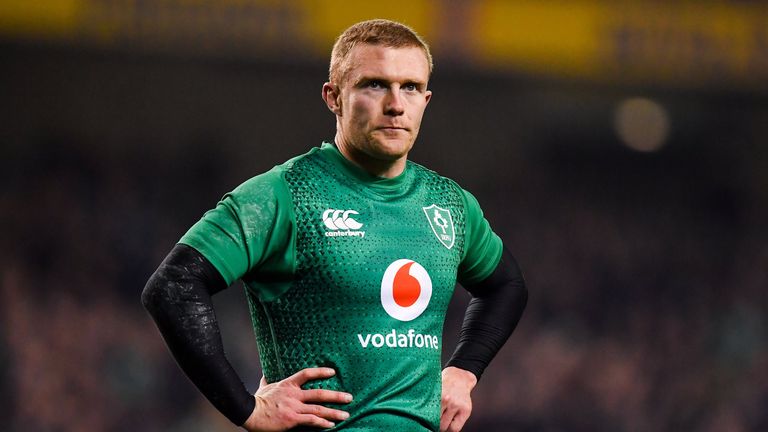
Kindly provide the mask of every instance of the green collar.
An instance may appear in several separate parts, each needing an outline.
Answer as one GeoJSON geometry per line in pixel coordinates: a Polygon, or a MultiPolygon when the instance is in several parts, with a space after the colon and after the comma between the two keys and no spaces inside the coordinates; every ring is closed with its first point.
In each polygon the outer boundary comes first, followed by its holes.
{"type": "Polygon", "coordinates": [[[372,175],[346,158],[338,149],[335,144],[323,141],[320,152],[339,169],[342,173],[355,179],[362,184],[372,189],[376,192],[383,195],[390,195],[405,192],[403,188],[412,178],[411,162],[407,162],[403,173],[393,178],[385,178],[372,175]]]}

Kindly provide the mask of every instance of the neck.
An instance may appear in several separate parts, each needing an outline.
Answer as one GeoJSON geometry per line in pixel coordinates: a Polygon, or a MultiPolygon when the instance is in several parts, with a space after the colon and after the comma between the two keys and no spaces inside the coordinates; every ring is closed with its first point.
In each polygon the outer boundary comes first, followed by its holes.
{"type": "Polygon", "coordinates": [[[345,141],[337,134],[335,138],[336,145],[342,155],[348,160],[373,176],[385,178],[393,178],[398,176],[404,171],[406,163],[407,157],[405,156],[401,158],[392,160],[375,158],[361,151],[353,146],[347,145],[345,141]]]}

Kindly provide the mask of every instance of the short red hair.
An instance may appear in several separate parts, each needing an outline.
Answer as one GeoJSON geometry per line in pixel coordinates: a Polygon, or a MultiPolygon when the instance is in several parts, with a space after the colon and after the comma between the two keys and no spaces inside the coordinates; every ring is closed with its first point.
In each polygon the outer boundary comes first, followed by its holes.
{"type": "Polygon", "coordinates": [[[339,86],[345,77],[348,68],[347,61],[349,54],[357,43],[363,43],[394,48],[415,47],[422,49],[428,62],[430,76],[433,69],[433,62],[429,47],[425,40],[412,29],[405,25],[394,21],[382,19],[375,19],[357,23],[345,30],[337,39],[333,47],[329,70],[329,82],[339,86]]]}

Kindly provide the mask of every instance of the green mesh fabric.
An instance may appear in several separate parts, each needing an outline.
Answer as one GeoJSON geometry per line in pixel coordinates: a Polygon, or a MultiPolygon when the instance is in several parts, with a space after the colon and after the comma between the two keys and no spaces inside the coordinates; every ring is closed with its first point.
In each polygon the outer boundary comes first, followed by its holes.
{"type": "Polygon", "coordinates": [[[440,356],[444,315],[455,285],[457,268],[463,254],[465,213],[461,190],[452,182],[410,161],[405,171],[396,181],[380,187],[361,180],[359,175],[326,151],[312,152],[285,165],[283,176],[291,195],[296,222],[296,270],[291,287],[274,301],[265,302],[249,291],[249,301],[265,376],[269,382],[278,381],[306,367],[330,366],[338,370],[334,378],[308,384],[306,388],[324,388],[347,391],[354,395],[354,402],[344,407],[352,416],[336,427],[345,430],[438,430],[440,408],[440,356]],[[385,311],[381,301],[382,279],[389,265],[400,259],[412,260],[423,267],[432,283],[432,294],[424,312],[408,322],[395,319],[385,311]],[[433,205],[449,210],[456,238],[449,249],[439,240],[423,209],[433,205]],[[323,216],[332,215],[334,210],[355,211],[349,215],[361,226],[357,229],[329,228],[323,216]],[[438,347],[417,346],[419,335],[437,337],[438,347]],[[347,231],[359,233],[355,235],[336,235],[347,231]]]}

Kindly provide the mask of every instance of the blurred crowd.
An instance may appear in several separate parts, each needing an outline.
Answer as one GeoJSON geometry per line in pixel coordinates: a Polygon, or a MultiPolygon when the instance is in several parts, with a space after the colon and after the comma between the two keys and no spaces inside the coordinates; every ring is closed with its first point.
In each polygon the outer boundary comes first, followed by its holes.
{"type": "MultiPolygon", "coordinates": [[[[520,331],[512,337],[515,349],[502,352],[506,363],[480,406],[493,405],[496,412],[522,424],[519,430],[542,431],[758,431],[768,429],[768,338],[766,290],[768,286],[768,240],[764,226],[764,208],[759,212],[750,198],[739,199],[737,191],[722,192],[725,185],[708,185],[709,179],[683,171],[660,178],[625,181],[609,186],[570,179],[545,171],[544,175],[562,180],[528,192],[518,211],[535,213],[521,216],[514,246],[524,254],[532,301],[520,331]]],[[[612,175],[596,175],[597,182],[610,182],[612,175]]],[[[632,178],[632,173],[623,172],[623,178],[632,178]]]]}

